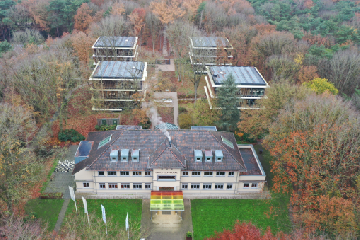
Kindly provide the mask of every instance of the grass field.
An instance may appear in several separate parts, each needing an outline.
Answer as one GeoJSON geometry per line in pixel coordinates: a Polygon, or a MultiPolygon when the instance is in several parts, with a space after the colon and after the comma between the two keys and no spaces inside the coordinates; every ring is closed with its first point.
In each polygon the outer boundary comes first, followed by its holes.
{"type": "Polygon", "coordinates": [[[48,223],[48,230],[51,231],[53,230],[57,221],[59,213],[62,207],[64,200],[62,199],[31,199],[33,200],[29,200],[25,207],[25,210],[27,214],[32,214],[38,219],[42,219],[40,220],[44,223],[48,223]]]}
{"type": "MultiPolygon", "coordinates": [[[[251,222],[258,227],[264,230],[269,227],[274,234],[280,231],[287,233],[290,232],[292,228],[288,209],[289,199],[289,195],[271,193],[272,199],[268,200],[248,199],[241,199],[221,200],[217,199],[191,200],[191,206],[194,236],[195,240],[201,240],[207,237],[213,236],[215,231],[221,232],[225,229],[232,229],[237,219],[241,222],[251,222]]],[[[254,147],[257,153],[267,177],[266,181],[269,188],[271,189],[273,176],[270,171],[272,158],[269,153],[260,145],[255,145],[254,147]],[[259,149],[263,150],[263,154],[259,154],[259,149]]]]}
{"type": "MultiPolygon", "coordinates": [[[[101,203],[105,208],[107,217],[112,217],[115,222],[120,224],[124,224],[127,213],[129,214],[129,222],[134,222],[139,225],[135,227],[140,227],[141,220],[142,214],[142,200],[138,199],[87,199],[88,212],[95,212],[96,216],[100,218],[102,217],[101,208],[101,203]]],[[[68,214],[73,211],[75,211],[75,206],[73,201],[70,201],[66,214],[68,214]]],[[[83,204],[82,200],[77,199],[77,203],[78,211],[84,212],[83,208],[83,204]]]]}

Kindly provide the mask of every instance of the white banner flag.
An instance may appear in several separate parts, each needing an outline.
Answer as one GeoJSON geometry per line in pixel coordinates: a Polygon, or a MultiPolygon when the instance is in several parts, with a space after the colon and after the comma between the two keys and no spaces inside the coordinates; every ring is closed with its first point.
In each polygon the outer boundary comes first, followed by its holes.
{"type": "Polygon", "coordinates": [[[125,225],[127,231],[129,227],[128,220],[128,214],[127,212],[127,216],[125,220],[125,225]]]}
{"type": "Polygon", "coordinates": [[[77,211],[77,207],[75,198],[75,194],[73,188],[69,186],[70,195],[71,199],[75,202],[76,213],[77,211]]]}
{"type": "Polygon", "coordinates": [[[106,224],[106,214],[105,209],[103,205],[101,205],[102,215],[104,223],[106,224]]]}
{"type": "Polygon", "coordinates": [[[88,213],[87,208],[87,202],[85,198],[83,196],[82,199],[84,207],[84,213],[88,213]]]}

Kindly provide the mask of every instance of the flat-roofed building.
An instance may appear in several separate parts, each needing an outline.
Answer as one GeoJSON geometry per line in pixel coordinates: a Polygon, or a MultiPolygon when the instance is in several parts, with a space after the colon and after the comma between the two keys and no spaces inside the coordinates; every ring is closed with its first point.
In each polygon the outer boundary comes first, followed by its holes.
{"type": "Polygon", "coordinates": [[[210,108],[212,108],[211,99],[216,98],[217,93],[224,83],[227,78],[232,75],[235,81],[236,86],[238,90],[236,94],[239,99],[238,104],[238,109],[257,109],[258,107],[256,103],[257,100],[265,97],[265,89],[270,87],[266,81],[263,77],[258,71],[256,67],[246,66],[214,66],[210,67],[206,67],[207,71],[207,76],[205,76],[206,86],[204,87],[210,108]]]}
{"type": "Polygon", "coordinates": [[[109,37],[103,36],[98,38],[92,47],[93,51],[93,58],[96,64],[99,61],[136,61],[138,53],[137,37],[109,37]]]}
{"type": "Polygon", "coordinates": [[[121,61],[102,61],[97,63],[94,70],[89,79],[92,86],[93,95],[92,99],[94,103],[93,110],[121,111],[126,108],[131,108],[136,106],[134,105],[139,105],[139,97],[144,96],[146,90],[144,86],[147,76],[147,62],[121,61]],[[138,92],[136,100],[133,95],[138,92]]]}
{"type": "Polygon", "coordinates": [[[190,50],[189,54],[192,65],[196,73],[206,73],[205,66],[228,65],[232,65],[231,60],[233,57],[231,51],[233,48],[228,39],[223,37],[190,37],[190,50]]]}

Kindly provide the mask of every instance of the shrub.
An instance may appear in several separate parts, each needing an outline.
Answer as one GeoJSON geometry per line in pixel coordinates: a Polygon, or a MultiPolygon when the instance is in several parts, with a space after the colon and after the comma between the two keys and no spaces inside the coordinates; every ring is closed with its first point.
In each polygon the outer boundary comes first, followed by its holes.
{"type": "Polygon", "coordinates": [[[117,125],[96,125],[95,128],[97,131],[104,131],[115,130],[117,125]]]}
{"type": "Polygon", "coordinates": [[[139,124],[139,126],[142,126],[142,129],[150,129],[151,125],[151,122],[149,118],[147,117],[146,116],[146,121],[141,121],[139,124]]]}
{"type": "Polygon", "coordinates": [[[58,135],[58,139],[61,141],[66,141],[77,142],[85,140],[85,137],[79,133],[79,132],[74,129],[67,129],[60,131],[58,135]]]}
{"type": "Polygon", "coordinates": [[[186,108],[182,107],[179,107],[178,110],[179,114],[183,113],[187,113],[188,112],[186,108]]]}

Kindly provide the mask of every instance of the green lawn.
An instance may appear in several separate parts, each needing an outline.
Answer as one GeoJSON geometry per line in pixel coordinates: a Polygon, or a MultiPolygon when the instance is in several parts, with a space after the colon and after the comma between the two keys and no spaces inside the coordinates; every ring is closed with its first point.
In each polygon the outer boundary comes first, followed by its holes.
{"type": "MultiPolygon", "coordinates": [[[[134,222],[140,226],[142,214],[142,200],[138,199],[87,199],[88,212],[95,212],[96,216],[100,218],[102,217],[101,208],[101,203],[105,207],[107,219],[111,215],[115,222],[121,224],[125,224],[125,219],[128,212],[129,216],[129,222],[134,222]]],[[[73,211],[75,211],[75,207],[74,203],[71,199],[66,213],[67,214],[73,211]]],[[[83,203],[81,199],[77,199],[77,203],[78,211],[84,213],[83,207],[83,203]]]]}
{"type": "MultiPolygon", "coordinates": [[[[264,230],[270,227],[271,231],[274,233],[281,231],[288,233],[290,232],[292,228],[288,209],[289,199],[289,195],[271,193],[272,199],[268,200],[248,199],[235,199],[227,200],[211,199],[191,200],[191,212],[193,224],[194,239],[198,240],[213,236],[215,231],[221,232],[225,229],[232,229],[236,221],[236,220],[248,222],[251,222],[258,227],[264,230]]],[[[273,159],[268,152],[260,145],[255,145],[254,147],[257,153],[267,177],[266,182],[271,190],[273,174],[270,171],[271,164],[270,163],[273,159]],[[263,154],[259,154],[259,149],[263,150],[263,154]]]]}
{"type": "Polygon", "coordinates": [[[62,199],[32,199],[34,200],[29,200],[25,207],[25,210],[27,214],[33,214],[36,218],[40,219],[44,223],[48,223],[48,230],[51,231],[53,230],[57,221],[58,217],[58,215],[62,207],[64,200],[62,199]]]}

